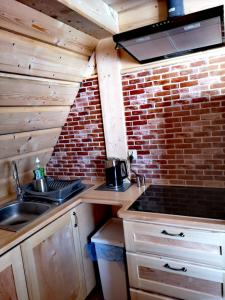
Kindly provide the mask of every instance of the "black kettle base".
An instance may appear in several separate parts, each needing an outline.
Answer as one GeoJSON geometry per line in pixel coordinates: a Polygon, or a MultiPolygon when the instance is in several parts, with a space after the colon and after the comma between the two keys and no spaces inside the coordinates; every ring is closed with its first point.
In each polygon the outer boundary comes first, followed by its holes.
{"type": "Polygon", "coordinates": [[[107,186],[105,182],[104,184],[101,185],[94,190],[105,191],[121,192],[125,192],[132,184],[133,183],[123,183],[123,185],[119,186],[107,186]]]}

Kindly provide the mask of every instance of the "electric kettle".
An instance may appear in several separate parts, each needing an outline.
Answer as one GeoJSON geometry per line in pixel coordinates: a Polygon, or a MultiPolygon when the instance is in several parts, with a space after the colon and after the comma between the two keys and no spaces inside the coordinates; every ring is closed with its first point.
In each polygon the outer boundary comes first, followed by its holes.
{"type": "Polygon", "coordinates": [[[108,158],[105,162],[105,168],[106,182],[106,186],[110,187],[115,188],[119,187],[123,185],[123,179],[127,178],[128,176],[126,162],[126,160],[121,160],[117,158],[108,158]]]}

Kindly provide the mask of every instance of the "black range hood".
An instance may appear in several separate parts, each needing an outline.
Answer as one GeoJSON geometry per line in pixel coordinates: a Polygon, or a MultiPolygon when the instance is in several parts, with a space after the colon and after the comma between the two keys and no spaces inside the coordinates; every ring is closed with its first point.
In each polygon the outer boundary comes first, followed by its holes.
{"type": "Polygon", "coordinates": [[[117,48],[122,48],[140,63],[142,64],[158,60],[170,58],[216,47],[223,46],[224,24],[224,10],[223,5],[198,12],[165,20],[157,23],[114,35],[113,39],[117,46],[117,48]]]}

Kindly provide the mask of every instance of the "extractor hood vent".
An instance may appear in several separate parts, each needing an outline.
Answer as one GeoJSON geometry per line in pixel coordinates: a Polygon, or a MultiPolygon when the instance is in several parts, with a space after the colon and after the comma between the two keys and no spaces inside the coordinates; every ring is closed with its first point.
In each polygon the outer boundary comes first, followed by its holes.
{"type": "Polygon", "coordinates": [[[162,59],[169,58],[199,51],[209,49],[215,47],[223,46],[224,22],[224,11],[223,6],[220,6],[187,15],[169,19],[158,23],[114,35],[113,39],[118,48],[122,48],[138,61],[140,63],[146,63],[162,59]]]}

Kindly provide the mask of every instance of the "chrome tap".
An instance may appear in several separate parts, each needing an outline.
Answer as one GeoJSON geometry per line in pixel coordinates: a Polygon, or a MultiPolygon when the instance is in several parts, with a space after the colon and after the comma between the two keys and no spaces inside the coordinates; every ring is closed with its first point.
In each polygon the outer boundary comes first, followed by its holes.
{"type": "Polygon", "coordinates": [[[16,192],[17,200],[22,201],[23,201],[23,191],[20,184],[18,172],[17,166],[15,161],[12,161],[13,176],[15,183],[16,188],[16,192]]]}

